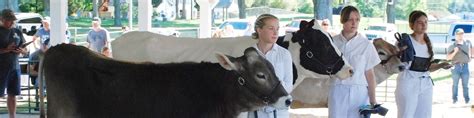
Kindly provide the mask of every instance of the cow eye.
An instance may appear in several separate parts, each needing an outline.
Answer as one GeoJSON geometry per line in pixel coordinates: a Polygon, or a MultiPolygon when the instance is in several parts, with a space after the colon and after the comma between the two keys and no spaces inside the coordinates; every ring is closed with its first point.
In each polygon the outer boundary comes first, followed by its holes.
{"type": "Polygon", "coordinates": [[[378,52],[378,55],[386,55],[386,54],[382,52],[378,52]]]}
{"type": "Polygon", "coordinates": [[[258,73],[257,76],[259,79],[265,79],[265,75],[262,73],[258,73]]]}

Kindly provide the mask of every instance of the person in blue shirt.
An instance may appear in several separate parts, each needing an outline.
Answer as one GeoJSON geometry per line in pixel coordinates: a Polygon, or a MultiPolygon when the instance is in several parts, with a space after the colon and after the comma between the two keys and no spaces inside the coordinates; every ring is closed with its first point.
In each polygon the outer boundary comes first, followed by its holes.
{"type": "Polygon", "coordinates": [[[45,40],[49,40],[50,36],[50,17],[45,17],[42,21],[42,27],[40,27],[36,33],[34,35],[32,39],[36,42],[35,44],[35,48],[39,49],[42,46],[36,46],[39,45],[44,44],[44,43],[45,40]],[[41,40],[37,41],[38,37],[41,40]]]}
{"type": "Polygon", "coordinates": [[[16,111],[16,95],[20,95],[20,67],[18,59],[19,59],[19,54],[27,54],[26,47],[22,46],[25,42],[22,32],[18,29],[14,27],[14,22],[16,18],[12,10],[8,9],[3,9],[0,13],[0,20],[3,25],[0,26],[0,90],[1,92],[0,97],[6,96],[4,92],[6,87],[8,96],[7,99],[7,107],[10,118],[14,118],[16,111]]]}
{"type": "Polygon", "coordinates": [[[108,42],[110,38],[109,33],[106,29],[101,27],[101,22],[100,18],[96,17],[92,19],[92,29],[88,32],[87,39],[88,45],[87,47],[93,51],[100,53],[101,51],[104,47],[108,47],[108,42]]]}

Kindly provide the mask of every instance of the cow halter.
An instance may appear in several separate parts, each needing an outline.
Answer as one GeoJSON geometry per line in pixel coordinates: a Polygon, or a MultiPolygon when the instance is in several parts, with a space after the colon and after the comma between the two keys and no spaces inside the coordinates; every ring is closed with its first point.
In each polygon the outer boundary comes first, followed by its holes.
{"type": "Polygon", "coordinates": [[[312,51],[308,50],[306,52],[306,56],[310,59],[316,62],[323,67],[326,67],[326,70],[325,70],[328,75],[331,75],[332,72],[333,74],[334,68],[337,64],[338,63],[342,60],[343,55],[341,52],[341,55],[339,59],[332,64],[328,66],[324,65],[319,59],[315,58],[312,57],[314,57],[314,53],[313,55],[312,51]]]}
{"type": "Polygon", "coordinates": [[[233,71],[234,73],[238,75],[238,77],[237,82],[238,82],[240,86],[242,86],[246,88],[252,93],[262,100],[265,105],[268,105],[270,101],[270,96],[274,94],[275,94],[276,90],[278,86],[281,82],[282,81],[278,81],[272,88],[272,91],[269,93],[268,94],[262,93],[258,91],[253,87],[249,86],[246,82],[241,73],[237,72],[238,71],[233,71]]]}

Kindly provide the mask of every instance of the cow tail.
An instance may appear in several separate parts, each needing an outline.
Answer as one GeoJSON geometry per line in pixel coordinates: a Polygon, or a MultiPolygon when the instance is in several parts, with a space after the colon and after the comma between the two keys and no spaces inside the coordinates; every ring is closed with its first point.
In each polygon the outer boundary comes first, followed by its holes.
{"type": "Polygon", "coordinates": [[[44,96],[43,93],[44,95],[43,88],[44,90],[43,80],[44,76],[43,63],[44,58],[42,59],[40,59],[39,67],[38,80],[37,78],[38,82],[39,90],[40,106],[39,105],[40,109],[40,118],[45,118],[45,113],[46,115],[45,110],[44,96]]]}

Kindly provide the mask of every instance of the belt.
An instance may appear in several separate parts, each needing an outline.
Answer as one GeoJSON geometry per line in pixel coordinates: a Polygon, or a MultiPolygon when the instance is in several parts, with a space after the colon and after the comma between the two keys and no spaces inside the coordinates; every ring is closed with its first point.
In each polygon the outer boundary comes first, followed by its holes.
{"type": "Polygon", "coordinates": [[[455,65],[465,65],[469,63],[467,63],[455,63],[455,65]]]}

